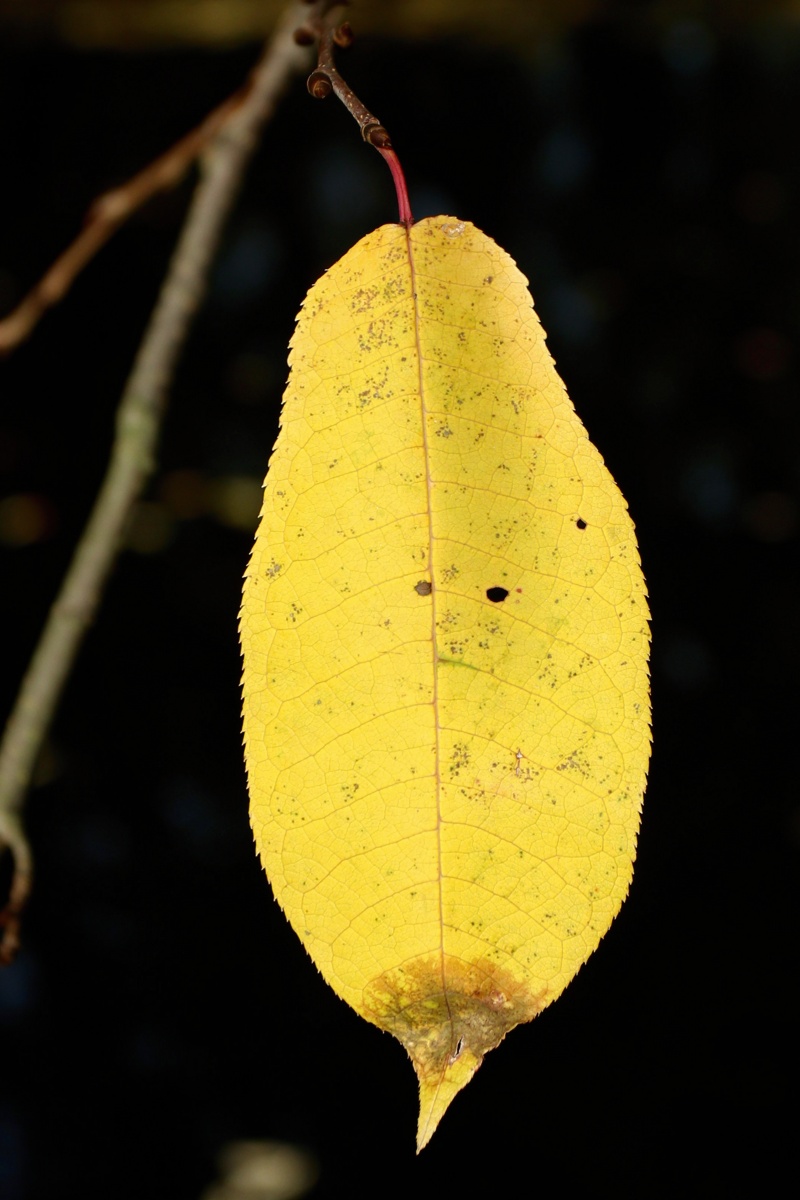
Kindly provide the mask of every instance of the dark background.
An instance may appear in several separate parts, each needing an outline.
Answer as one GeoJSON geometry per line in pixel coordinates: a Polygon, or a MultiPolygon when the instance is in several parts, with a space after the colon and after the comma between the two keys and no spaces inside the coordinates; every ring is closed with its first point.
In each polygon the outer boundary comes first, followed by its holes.
{"type": "MultiPolygon", "coordinates": [[[[310,1148],[321,1170],[314,1197],[493,1195],[523,1186],[523,1194],[731,1195],[749,1179],[770,1195],[791,1149],[794,1050],[798,1020],[797,939],[800,810],[796,780],[798,641],[798,120],[800,116],[800,35],[789,21],[725,23],[717,6],[655,22],[646,5],[614,10],[520,47],[469,40],[361,39],[341,64],[352,85],[389,126],[406,168],[416,217],[441,211],[474,221],[509,251],[527,275],[555,357],[577,409],[627,498],[637,525],[653,610],[654,751],[632,894],[604,943],[559,1001],[491,1054],[418,1161],[413,1154],[416,1080],[400,1046],[356,1017],[323,983],[280,914],[252,851],[240,748],[236,613],[261,480],[274,437],[293,320],[306,288],[361,235],[396,216],[390,177],[339,104],[312,102],[298,80],[268,130],[227,234],[211,290],[179,368],[155,477],[63,700],[27,810],[38,875],[19,961],[0,977],[0,1194],[10,1200],[111,1197],[195,1200],[215,1176],[219,1148],[238,1138],[278,1139],[310,1148]]],[[[104,251],[25,347],[0,366],[0,686],[7,711],[106,464],[115,406],[180,226],[191,185],[150,203],[104,251]]],[[[9,310],[74,234],[92,197],[144,166],[238,84],[258,49],[89,51],[10,29],[0,50],[0,312],[9,310]]]]}

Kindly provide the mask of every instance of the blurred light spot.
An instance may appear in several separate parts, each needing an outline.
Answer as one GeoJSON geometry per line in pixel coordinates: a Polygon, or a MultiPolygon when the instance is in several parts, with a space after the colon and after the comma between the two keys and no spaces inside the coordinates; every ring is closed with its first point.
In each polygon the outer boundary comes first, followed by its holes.
{"type": "Polygon", "coordinates": [[[274,277],[281,258],[280,244],[274,233],[265,226],[252,226],[238,232],[229,246],[224,250],[214,273],[211,292],[214,301],[230,305],[246,303],[261,295],[268,287],[274,277]]]}
{"type": "Polygon", "coordinates": [[[172,515],[164,504],[152,501],[141,501],[135,507],[125,536],[125,548],[140,554],[156,554],[162,552],[171,542],[174,532],[174,523],[172,515]]]}
{"type": "Polygon", "coordinates": [[[114,908],[107,904],[84,902],[80,908],[71,910],[71,924],[74,924],[76,941],[86,941],[91,952],[95,951],[121,959],[129,956],[131,946],[137,939],[137,928],[136,919],[132,913],[114,908]]]}
{"type": "Polygon", "coordinates": [[[419,185],[414,187],[410,198],[415,220],[420,220],[426,217],[449,213],[457,211],[458,205],[450,193],[433,185],[419,185]]]}
{"type": "Polygon", "coordinates": [[[794,21],[789,22],[779,19],[771,20],[752,21],[749,30],[749,49],[752,53],[754,65],[763,73],[764,83],[772,88],[782,74],[793,82],[797,72],[797,42],[791,31],[796,27],[794,21]]]}
{"type": "Polygon", "coordinates": [[[227,390],[238,402],[250,406],[262,404],[277,382],[277,373],[271,359],[264,353],[247,352],[237,355],[233,360],[228,370],[226,380],[227,390]]]}
{"type": "Polygon", "coordinates": [[[218,1159],[221,1182],[210,1187],[202,1195],[201,1200],[296,1200],[309,1192],[319,1178],[319,1169],[313,1157],[308,1151],[287,1143],[266,1141],[234,1141],[223,1148],[218,1159]]]}
{"type": "Polygon", "coordinates": [[[676,375],[670,367],[666,366],[659,367],[653,366],[644,369],[634,395],[635,402],[640,409],[653,415],[665,413],[674,408],[681,394],[676,375]]]}
{"type": "Polygon", "coordinates": [[[548,328],[551,328],[566,340],[577,343],[585,342],[595,334],[597,313],[595,304],[587,291],[577,286],[565,283],[555,287],[551,293],[547,307],[549,312],[548,328]]]}
{"type": "Polygon", "coordinates": [[[218,858],[223,838],[228,830],[221,807],[214,797],[205,791],[192,780],[181,777],[169,782],[164,792],[163,812],[166,821],[186,844],[195,856],[202,858],[210,855],[218,858]]]}
{"type": "Polygon", "coordinates": [[[730,514],[734,506],[737,490],[731,467],[720,452],[713,451],[704,456],[699,456],[685,467],[680,478],[680,486],[682,494],[694,512],[705,520],[714,523],[730,514]]]}
{"type": "Polygon", "coordinates": [[[675,21],[668,29],[662,43],[662,53],[669,67],[679,74],[690,76],[702,74],[708,70],[713,61],[715,53],[715,42],[713,36],[705,25],[698,21],[687,19],[675,21]]]}
{"type": "Polygon", "coordinates": [[[310,189],[310,200],[315,210],[326,220],[338,226],[366,221],[387,195],[378,183],[378,177],[362,152],[348,145],[347,150],[338,141],[314,156],[310,189]]]}
{"type": "Polygon", "coordinates": [[[789,839],[796,849],[800,849],[800,806],[791,812],[789,818],[789,839]]]}
{"type": "Polygon", "coordinates": [[[664,674],[673,685],[686,690],[696,690],[705,687],[710,681],[712,673],[712,665],[710,653],[702,641],[693,634],[674,634],[666,638],[660,654],[660,665],[664,674]]]}
{"type": "Polygon", "coordinates": [[[4,1200],[21,1200],[24,1192],[25,1139],[23,1126],[17,1116],[4,1105],[0,1110],[0,1189],[4,1200]]]}
{"type": "Polygon", "coordinates": [[[177,1063],[178,1057],[171,1041],[163,1032],[149,1028],[142,1028],[133,1032],[128,1048],[128,1058],[134,1070],[141,1074],[152,1074],[169,1069],[177,1063]]]}
{"type": "Polygon", "coordinates": [[[97,814],[82,821],[70,832],[67,850],[67,857],[83,867],[104,869],[119,868],[130,856],[130,834],[123,823],[105,814],[97,814]]]}
{"type": "Polygon", "coordinates": [[[758,539],[766,542],[775,543],[786,541],[796,533],[798,528],[798,507],[796,499],[786,492],[774,491],[767,491],[751,499],[745,506],[743,515],[746,527],[758,539]]]}
{"type": "Polygon", "coordinates": [[[14,279],[8,271],[0,269],[0,317],[6,316],[17,302],[18,292],[14,279]]]}
{"type": "Polygon", "coordinates": [[[11,430],[0,428],[0,473],[10,472],[17,464],[21,457],[21,439],[11,430]]]}
{"type": "Polygon", "coordinates": [[[160,499],[167,507],[176,520],[189,520],[198,518],[208,512],[209,500],[209,486],[206,477],[199,471],[188,469],[179,469],[166,473],[162,478],[159,490],[160,499]]]}
{"type": "Polygon", "coordinates": [[[549,36],[543,28],[536,38],[533,59],[530,69],[532,86],[536,88],[543,100],[551,104],[564,100],[568,101],[575,95],[576,75],[576,62],[567,39],[549,36]]]}
{"type": "Polygon", "coordinates": [[[221,523],[230,527],[254,533],[260,511],[262,496],[262,480],[247,476],[231,476],[216,479],[211,486],[211,510],[221,523]]]}
{"type": "Polygon", "coordinates": [[[674,268],[690,276],[703,277],[714,272],[727,252],[720,244],[714,232],[701,226],[684,226],[676,231],[669,247],[669,255],[674,268]]]}
{"type": "Polygon", "coordinates": [[[711,177],[711,163],[708,150],[701,144],[689,140],[678,143],[668,154],[664,162],[664,177],[667,184],[679,200],[691,200],[701,195],[707,190],[711,177]]]}
{"type": "Polygon", "coordinates": [[[24,948],[15,961],[12,968],[3,970],[0,974],[0,1024],[11,1024],[22,1018],[36,1001],[38,974],[34,959],[24,948]]]}
{"type": "Polygon", "coordinates": [[[46,497],[36,494],[24,493],[6,497],[0,503],[0,543],[17,548],[33,545],[42,541],[52,534],[57,524],[57,516],[54,507],[46,497]]]}
{"type": "Polygon", "coordinates": [[[755,172],[744,177],[739,183],[734,191],[733,202],[736,212],[744,219],[756,224],[764,224],[774,221],[784,213],[787,203],[787,196],[785,186],[777,176],[764,172],[755,172]]]}
{"type": "Polygon", "coordinates": [[[59,36],[79,47],[107,51],[111,48],[141,51],[143,47],[156,48],[157,52],[177,46],[183,53],[189,45],[205,46],[217,53],[225,46],[240,47],[244,43],[261,41],[270,29],[270,12],[251,0],[187,0],[156,0],[155,4],[114,0],[110,5],[101,0],[78,0],[78,3],[59,3],[55,16],[59,36]]]}
{"type": "Polygon", "coordinates": [[[586,139],[575,129],[568,127],[563,127],[552,132],[542,141],[537,158],[537,174],[542,183],[553,191],[561,193],[574,189],[583,182],[591,166],[592,156],[586,139]]]}
{"type": "Polygon", "coordinates": [[[736,348],[736,361],[742,373],[752,380],[766,382],[779,379],[786,373],[791,356],[791,345],[788,339],[776,330],[768,328],[755,328],[747,331],[740,336],[736,348]]]}

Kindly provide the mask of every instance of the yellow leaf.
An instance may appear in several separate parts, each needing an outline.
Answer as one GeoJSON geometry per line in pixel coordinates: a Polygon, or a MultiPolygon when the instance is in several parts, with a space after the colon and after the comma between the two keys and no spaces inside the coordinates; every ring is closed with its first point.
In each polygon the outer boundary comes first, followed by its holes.
{"type": "Polygon", "coordinates": [[[623,497],[588,438],[554,369],[524,278],[506,253],[471,224],[437,216],[412,226],[386,225],[363,239],[311,289],[298,320],[279,436],[267,475],[262,516],[245,584],[241,623],[244,664],[244,730],[254,836],[277,899],[326,981],[359,1013],[403,1042],[421,1083],[418,1149],[426,1144],[453,1097],[511,1028],[534,1017],[561,992],[607,931],[629,887],[649,750],[647,608],[634,531],[623,497]]]}

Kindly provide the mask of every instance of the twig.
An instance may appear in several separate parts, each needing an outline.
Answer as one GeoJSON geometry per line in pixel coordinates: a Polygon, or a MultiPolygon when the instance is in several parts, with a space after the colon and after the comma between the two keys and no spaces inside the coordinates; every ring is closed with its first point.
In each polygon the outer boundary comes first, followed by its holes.
{"type": "Polygon", "coordinates": [[[175,186],[233,112],[240,106],[248,92],[252,81],[246,85],[207,116],[202,123],[146,168],[121,186],[98,197],[88,211],[83,228],[75,240],[55,261],[42,278],[13,311],[0,321],[0,356],[8,355],[27,339],[46,311],[62,300],[79,274],[112,236],[142,205],[160,191],[175,186]]]}
{"type": "Polygon", "coordinates": [[[340,22],[341,14],[337,14],[336,9],[345,7],[341,4],[312,17],[299,32],[298,40],[305,42],[316,40],[318,44],[318,64],[307,80],[308,91],[317,99],[324,99],[333,92],[358,123],[364,140],[377,149],[389,166],[396,189],[400,222],[410,228],[413,220],[404,173],[387,131],[381,123],[358,98],[340,74],[334,62],[335,47],[346,47],[353,43],[354,34],[348,22],[340,22]]]}
{"type": "MultiPolygon", "coordinates": [[[[204,158],[204,169],[158,299],[121,398],[109,466],[91,514],[24,679],[0,747],[0,851],[4,847],[13,855],[14,873],[8,902],[0,917],[0,962],[9,962],[17,947],[20,915],[31,889],[31,854],[22,828],[21,812],[36,759],[83,636],[94,617],[102,591],[118,553],[129,514],[152,470],[160,423],[172,375],[193,315],[204,293],[209,269],[224,225],[260,131],[292,73],[306,62],[292,35],[309,13],[309,5],[295,0],[288,7],[252,76],[249,90],[216,133],[204,158]]],[[[314,10],[328,9],[318,1],[314,10]]]]}
{"type": "MultiPolygon", "coordinates": [[[[176,186],[225,124],[244,102],[253,87],[254,72],[243,86],[210,113],[203,122],[152,163],[125,183],[97,198],[87,212],[83,229],[14,310],[0,321],[0,357],[9,355],[30,336],[35,327],[47,311],[62,300],[80,273],[113,235],[132,215],[157,193],[176,186]]],[[[307,18],[308,3],[298,9],[297,21],[307,18]]]]}

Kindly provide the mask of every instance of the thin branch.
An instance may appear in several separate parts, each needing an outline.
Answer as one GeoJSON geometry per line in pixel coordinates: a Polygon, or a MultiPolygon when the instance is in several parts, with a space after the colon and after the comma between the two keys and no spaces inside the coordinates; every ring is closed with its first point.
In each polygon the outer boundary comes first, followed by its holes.
{"type": "Polygon", "coordinates": [[[123,185],[98,197],[88,211],[83,228],[71,245],[58,257],[42,278],[13,311],[0,321],[0,356],[8,355],[27,339],[46,311],[62,300],[79,274],[113,235],[142,205],[159,192],[176,186],[232,113],[240,106],[250,89],[252,80],[206,117],[204,121],[169,150],[123,185]]]}
{"type": "MultiPolygon", "coordinates": [[[[89,208],[81,232],[13,311],[0,320],[0,357],[9,355],[30,336],[35,327],[47,311],[62,300],[80,273],[114,234],[134,213],[159,192],[175,187],[249,95],[254,84],[255,71],[242,87],[209,114],[200,125],[182,138],[166,152],[124,184],[98,197],[89,208]]],[[[298,7],[297,22],[308,19],[308,3],[298,7]]],[[[314,13],[311,19],[323,19],[324,13],[314,13]]],[[[330,7],[330,1],[325,5],[316,4],[317,9],[330,7]]]]}
{"type": "MultiPolygon", "coordinates": [[[[153,470],[156,445],[171,379],[192,319],[205,292],[209,270],[224,225],[261,130],[292,74],[306,63],[293,35],[309,13],[309,4],[294,0],[288,7],[252,76],[249,89],[215,134],[204,157],[204,168],[157,302],[144,335],[118,409],[115,436],[107,472],[87,524],[24,679],[0,747],[0,851],[4,846],[14,857],[14,873],[8,902],[0,917],[0,962],[9,961],[17,947],[19,920],[31,886],[31,854],[22,829],[21,813],[35,762],[84,634],[94,617],[105,584],[118,553],[131,509],[153,470]]],[[[328,8],[318,1],[311,16],[328,8]]]]}
{"type": "Polygon", "coordinates": [[[344,105],[359,125],[363,139],[377,149],[389,166],[396,189],[400,222],[408,228],[414,223],[404,173],[388,132],[382,124],[359,99],[340,74],[334,61],[335,47],[346,47],[353,43],[354,34],[348,22],[340,22],[342,14],[335,11],[345,5],[339,5],[315,15],[308,20],[300,34],[303,41],[317,40],[318,44],[318,62],[307,83],[309,92],[317,99],[325,99],[332,91],[344,105]]]}

